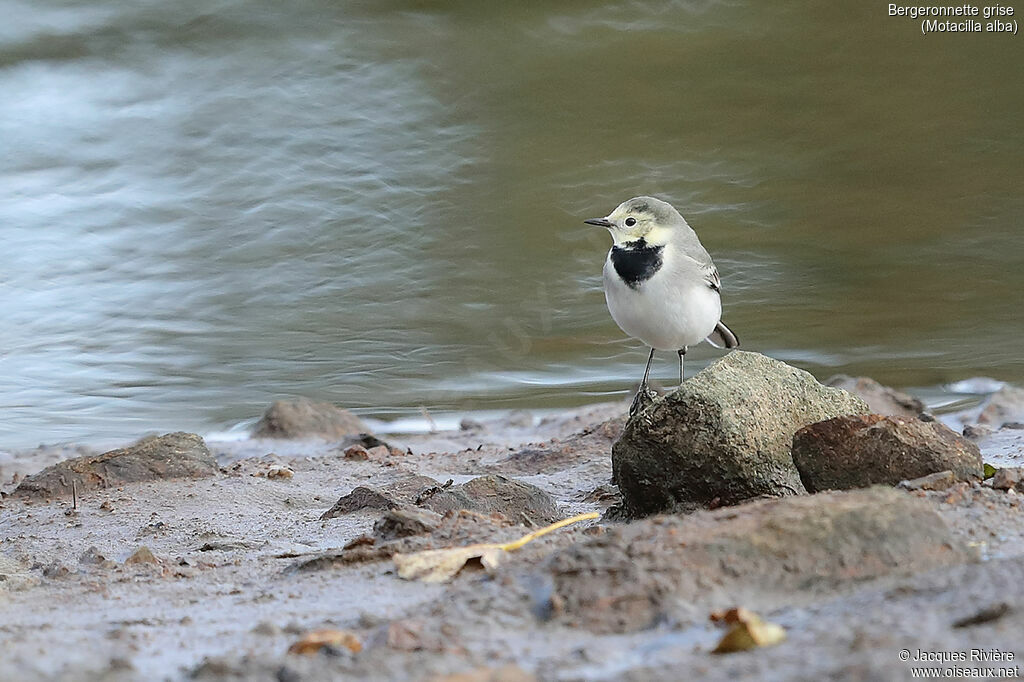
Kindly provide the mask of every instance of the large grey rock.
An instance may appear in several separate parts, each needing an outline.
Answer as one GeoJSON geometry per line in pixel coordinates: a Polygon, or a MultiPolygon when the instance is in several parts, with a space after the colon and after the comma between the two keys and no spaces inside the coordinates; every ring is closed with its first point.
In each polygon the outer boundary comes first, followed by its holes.
{"type": "Polygon", "coordinates": [[[200,436],[191,433],[178,432],[146,438],[129,447],[111,451],[95,456],[85,456],[62,461],[26,478],[13,493],[17,496],[33,496],[47,498],[59,496],[71,496],[73,487],[80,493],[93,489],[110,487],[132,482],[177,478],[198,478],[216,474],[219,470],[216,462],[200,436]]]}
{"type": "Polygon", "coordinates": [[[895,485],[904,480],[915,479],[941,471],[952,471],[958,480],[980,479],[984,470],[979,447],[939,422],[873,414],[838,417],[806,426],[796,433],[793,440],[792,457],[807,491],[842,490],[880,484],[895,485]]]}
{"type": "Polygon", "coordinates": [[[283,438],[287,439],[308,438],[341,439],[347,436],[369,432],[367,425],[349,411],[324,402],[316,402],[303,397],[299,399],[276,401],[269,407],[255,427],[253,436],[263,438],[283,438]]]}
{"type": "Polygon", "coordinates": [[[791,606],[816,594],[832,596],[845,585],[860,586],[868,579],[917,573],[976,560],[976,555],[956,537],[926,501],[894,488],[877,488],[753,502],[736,507],[682,516],[661,516],[611,527],[607,532],[555,553],[547,567],[553,583],[554,618],[564,624],[601,632],[622,632],[650,627],[660,622],[705,619],[709,610],[755,602],[791,606]]]}
{"type": "Polygon", "coordinates": [[[756,353],[734,351],[688,380],[675,392],[658,399],[630,419],[612,451],[613,479],[622,493],[624,516],[636,517],[664,511],[691,511],[697,508],[733,504],[762,495],[774,496],[805,493],[790,453],[793,434],[803,426],[836,416],[869,412],[863,400],[841,389],[821,386],[809,373],[756,353]]]}
{"type": "Polygon", "coordinates": [[[828,386],[842,388],[864,399],[871,411],[878,414],[917,417],[926,409],[924,403],[916,397],[881,384],[870,377],[851,377],[844,374],[840,374],[832,377],[823,383],[828,386]]]}

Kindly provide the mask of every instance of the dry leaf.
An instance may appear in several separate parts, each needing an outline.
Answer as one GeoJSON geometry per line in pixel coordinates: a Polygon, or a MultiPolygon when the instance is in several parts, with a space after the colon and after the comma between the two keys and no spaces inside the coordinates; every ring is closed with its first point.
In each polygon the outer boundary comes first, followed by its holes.
{"type": "Polygon", "coordinates": [[[505,552],[516,550],[533,540],[548,533],[579,521],[598,518],[600,513],[591,512],[566,519],[533,532],[515,541],[507,543],[491,543],[479,544],[462,547],[428,550],[407,554],[396,553],[393,558],[400,577],[409,580],[419,580],[432,583],[445,582],[453,578],[470,561],[479,561],[487,571],[491,571],[499,565],[505,552]]]}
{"type": "Polygon", "coordinates": [[[430,583],[445,582],[451,579],[470,561],[478,559],[487,571],[496,568],[501,559],[502,546],[498,544],[478,544],[465,547],[422,551],[410,554],[394,554],[393,559],[400,577],[409,580],[419,580],[430,583]]]}
{"type": "Polygon", "coordinates": [[[350,631],[327,629],[309,631],[287,649],[289,654],[312,654],[327,646],[348,648],[353,654],[362,651],[362,644],[356,635],[350,631]]]}
{"type": "Polygon", "coordinates": [[[744,651],[760,647],[772,646],[785,640],[786,636],[784,628],[780,625],[763,621],[756,613],[743,608],[735,608],[724,612],[718,611],[711,614],[711,620],[730,625],[729,629],[722,638],[712,653],[720,654],[744,651]]]}

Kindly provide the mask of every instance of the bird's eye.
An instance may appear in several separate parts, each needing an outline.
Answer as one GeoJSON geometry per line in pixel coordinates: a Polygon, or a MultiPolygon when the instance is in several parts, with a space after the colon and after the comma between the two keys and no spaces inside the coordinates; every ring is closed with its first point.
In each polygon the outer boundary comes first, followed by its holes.
{"type": "Polygon", "coordinates": [[[625,225],[630,227],[635,225],[637,221],[636,220],[636,219],[632,217],[628,217],[625,221],[625,225]]]}

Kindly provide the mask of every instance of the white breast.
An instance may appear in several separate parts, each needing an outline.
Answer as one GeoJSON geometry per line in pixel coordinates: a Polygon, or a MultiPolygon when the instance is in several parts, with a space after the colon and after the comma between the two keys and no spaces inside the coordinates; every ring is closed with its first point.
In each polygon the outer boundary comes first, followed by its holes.
{"type": "Polygon", "coordinates": [[[619,278],[609,258],[604,265],[604,286],[607,304],[612,317],[625,333],[658,350],[676,350],[699,343],[713,331],[721,316],[721,305],[719,293],[708,286],[701,272],[687,258],[675,259],[673,249],[665,249],[663,267],[652,277],[635,289],[630,288],[619,278]]]}

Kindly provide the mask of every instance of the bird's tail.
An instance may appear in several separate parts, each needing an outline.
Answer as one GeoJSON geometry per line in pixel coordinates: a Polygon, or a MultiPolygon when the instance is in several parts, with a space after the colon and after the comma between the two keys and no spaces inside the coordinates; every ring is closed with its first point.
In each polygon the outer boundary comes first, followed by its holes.
{"type": "Polygon", "coordinates": [[[723,322],[719,321],[716,326],[715,330],[706,338],[707,342],[718,348],[731,349],[739,347],[740,343],[738,338],[723,322]]]}

